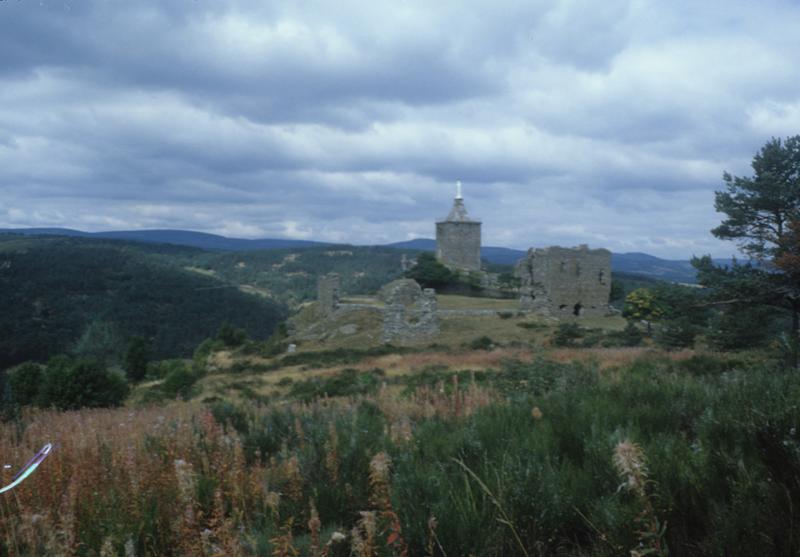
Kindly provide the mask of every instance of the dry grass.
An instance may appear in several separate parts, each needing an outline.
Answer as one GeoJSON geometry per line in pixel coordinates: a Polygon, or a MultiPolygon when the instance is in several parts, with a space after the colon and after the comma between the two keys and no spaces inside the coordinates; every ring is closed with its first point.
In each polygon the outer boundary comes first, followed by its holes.
{"type": "MultiPolygon", "coordinates": [[[[679,361],[690,358],[698,352],[694,350],[665,351],[650,347],[618,348],[534,348],[522,347],[517,348],[497,348],[493,350],[447,349],[368,357],[355,364],[340,364],[318,369],[307,369],[302,366],[291,366],[264,373],[259,372],[230,374],[218,373],[207,376],[198,383],[201,392],[196,398],[201,399],[212,396],[220,396],[235,401],[243,401],[255,395],[265,397],[286,393],[287,387],[279,386],[280,382],[289,379],[293,381],[332,376],[347,368],[352,368],[363,372],[375,369],[382,369],[388,378],[415,374],[427,368],[435,367],[456,371],[472,370],[476,371],[499,370],[504,362],[512,360],[530,362],[539,357],[562,363],[576,362],[596,364],[600,370],[608,370],[627,366],[647,354],[679,361]],[[242,391],[245,386],[248,393],[242,391]]],[[[228,352],[220,352],[213,359],[214,364],[223,372],[238,361],[228,352]]],[[[265,359],[249,357],[245,360],[252,363],[268,363],[265,359]]]]}
{"type": "Polygon", "coordinates": [[[512,360],[531,361],[533,354],[529,349],[498,349],[491,351],[484,351],[466,350],[455,352],[439,352],[435,351],[406,354],[394,354],[372,358],[368,358],[356,365],[350,366],[363,371],[376,368],[385,370],[389,376],[406,375],[433,366],[439,366],[454,370],[476,370],[498,369],[505,360],[512,360]]]}
{"type": "Polygon", "coordinates": [[[213,476],[221,497],[234,501],[242,514],[250,513],[260,492],[252,488],[255,469],[244,469],[241,446],[237,438],[224,433],[207,410],[187,404],[174,404],[164,408],[101,410],[60,413],[46,412],[25,416],[24,422],[28,424],[22,433],[12,423],[0,427],[0,451],[16,470],[46,442],[51,441],[56,449],[35,473],[2,501],[4,518],[0,527],[0,535],[12,554],[43,555],[68,555],[105,544],[120,547],[127,543],[139,547],[140,554],[193,553],[199,548],[203,530],[208,529],[210,542],[236,552],[228,523],[214,521],[214,510],[201,508],[191,487],[198,473],[213,476]],[[154,524],[146,539],[136,539],[143,524],[154,524]]]}
{"type": "Polygon", "coordinates": [[[440,334],[436,337],[435,342],[442,345],[457,346],[468,343],[479,337],[487,336],[496,342],[505,344],[513,342],[528,344],[533,343],[541,343],[551,332],[555,325],[541,318],[533,317],[514,317],[503,319],[496,315],[482,316],[458,317],[442,319],[440,334]],[[545,328],[533,330],[523,328],[517,325],[521,323],[541,323],[545,328]]]}
{"type": "MultiPolygon", "coordinates": [[[[248,526],[263,519],[265,512],[285,534],[272,540],[292,554],[292,530],[281,525],[308,523],[315,546],[319,546],[319,518],[313,510],[309,521],[298,508],[313,509],[313,500],[306,499],[313,490],[301,461],[305,419],[318,419],[321,414],[352,416],[360,400],[323,398],[312,404],[282,404],[282,408],[295,416],[294,432],[300,440],[298,449],[287,450],[247,463],[239,435],[220,426],[206,407],[185,402],[156,408],[29,413],[23,417],[24,429],[12,423],[0,425],[0,455],[17,471],[46,441],[54,443],[54,452],[35,473],[0,502],[0,541],[14,555],[97,555],[102,546],[104,554],[169,555],[251,555],[245,548],[248,526]]],[[[413,437],[416,422],[427,418],[454,419],[471,414],[486,405],[500,403],[491,391],[473,384],[459,390],[456,377],[453,389],[420,387],[408,398],[400,398],[394,388],[383,387],[379,392],[364,398],[382,410],[387,419],[391,441],[404,444],[413,437]]],[[[381,525],[381,543],[402,551],[400,522],[389,501],[388,475],[378,483],[379,458],[368,481],[373,494],[370,499],[381,525]]],[[[339,467],[336,430],[331,428],[325,465],[335,482],[339,467]]],[[[275,409],[265,406],[250,406],[255,424],[275,409]]],[[[4,471],[2,480],[9,482],[11,471],[4,471]]]]}
{"type": "Polygon", "coordinates": [[[696,350],[667,351],[646,347],[632,347],[630,348],[556,348],[545,351],[546,358],[562,363],[573,362],[596,362],[601,369],[607,369],[626,366],[647,355],[655,355],[675,361],[687,360],[696,354],[696,350]]]}
{"type": "Polygon", "coordinates": [[[488,309],[502,311],[518,311],[519,303],[517,299],[503,299],[483,298],[454,295],[437,295],[437,300],[439,309],[449,309],[457,310],[468,309],[488,309]]]}
{"type": "Polygon", "coordinates": [[[210,277],[217,277],[216,271],[192,266],[187,266],[183,268],[188,271],[210,277]]]}

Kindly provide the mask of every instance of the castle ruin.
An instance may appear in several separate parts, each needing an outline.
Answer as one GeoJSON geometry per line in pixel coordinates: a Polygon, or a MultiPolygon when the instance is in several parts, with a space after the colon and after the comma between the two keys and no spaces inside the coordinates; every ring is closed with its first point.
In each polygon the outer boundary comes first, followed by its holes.
{"type": "Polygon", "coordinates": [[[444,265],[454,270],[481,271],[481,222],[470,218],[467,213],[461,192],[461,183],[458,182],[457,194],[452,208],[446,219],[436,223],[437,260],[444,265]]]}
{"type": "Polygon", "coordinates": [[[325,317],[329,317],[333,315],[339,307],[340,303],[341,279],[337,273],[330,273],[320,277],[317,284],[318,288],[318,300],[320,309],[325,317]]]}
{"type": "Polygon", "coordinates": [[[515,275],[520,281],[520,308],[555,317],[603,316],[609,313],[609,299],[611,284],[611,251],[604,249],[590,249],[585,244],[574,248],[552,247],[541,249],[529,249],[526,256],[516,264],[515,275]]]}
{"type": "Polygon", "coordinates": [[[414,280],[402,279],[388,284],[381,291],[380,296],[386,304],[383,323],[382,342],[416,342],[430,340],[439,333],[439,321],[437,313],[437,301],[435,291],[431,289],[422,289],[414,280]]]}

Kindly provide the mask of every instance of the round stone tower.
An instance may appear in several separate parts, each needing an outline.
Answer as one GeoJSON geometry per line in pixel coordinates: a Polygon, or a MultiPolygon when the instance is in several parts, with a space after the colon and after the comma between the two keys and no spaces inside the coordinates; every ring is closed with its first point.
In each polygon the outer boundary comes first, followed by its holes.
{"type": "Polygon", "coordinates": [[[461,193],[461,183],[458,182],[457,194],[452,208],[446,220],[436,222],[437,260],[449,268],[467,271],[481,271],[481,221],[470,219],[467,213],[461,193]]]}

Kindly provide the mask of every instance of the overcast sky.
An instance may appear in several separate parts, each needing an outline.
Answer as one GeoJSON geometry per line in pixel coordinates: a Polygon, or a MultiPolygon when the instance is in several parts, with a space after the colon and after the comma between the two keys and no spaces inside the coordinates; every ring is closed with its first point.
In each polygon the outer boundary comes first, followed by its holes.
{"type": "Polygon", "coordinates": [[[0,227],[70,227],[88,231],[157,228],[191,229],[237,237],[283,237],[354,243],[381,243],[434,236],[434,221],[448,213],[458,178],[463,182],[467,209],[483,221],[483,244],[520,248],[586,243],[620,252],[641,251],[673,259],[704,253],[729,257],[736,246],[716,241],[708,231],[721,221],[713,206],[713,191],[722,188],[722,171],[749,176],[752,156],[769,138],[800,134],[800,8],[795,1],[500,1],[284,2],[220,0],[52,1],[0,0],[0,227]]]}

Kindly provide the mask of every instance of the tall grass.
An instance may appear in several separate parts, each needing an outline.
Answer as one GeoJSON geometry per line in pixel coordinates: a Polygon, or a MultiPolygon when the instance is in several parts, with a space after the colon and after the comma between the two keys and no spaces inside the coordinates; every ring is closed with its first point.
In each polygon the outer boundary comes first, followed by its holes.
{"type": "Polygon", "coordinates": [[[271,405],[217,403],[211,407],[179,403],[159,408],[30,413],[0,428],[0,453],[8,463],[21,464],[45,441],[53,441],[57,449],[32,477],[0,501],[0,551],[16,555],[451,555],[795,555],[800,549],[800,409],[800,379],[792,372],[722,359],[663,358],[645,354],[631,362],[626,354],[614,370],[596,363],[507,362],[497,374],[430,372],[428,379],[407,385],[384,385],[352,396],[311,398],[271,405]]]}

